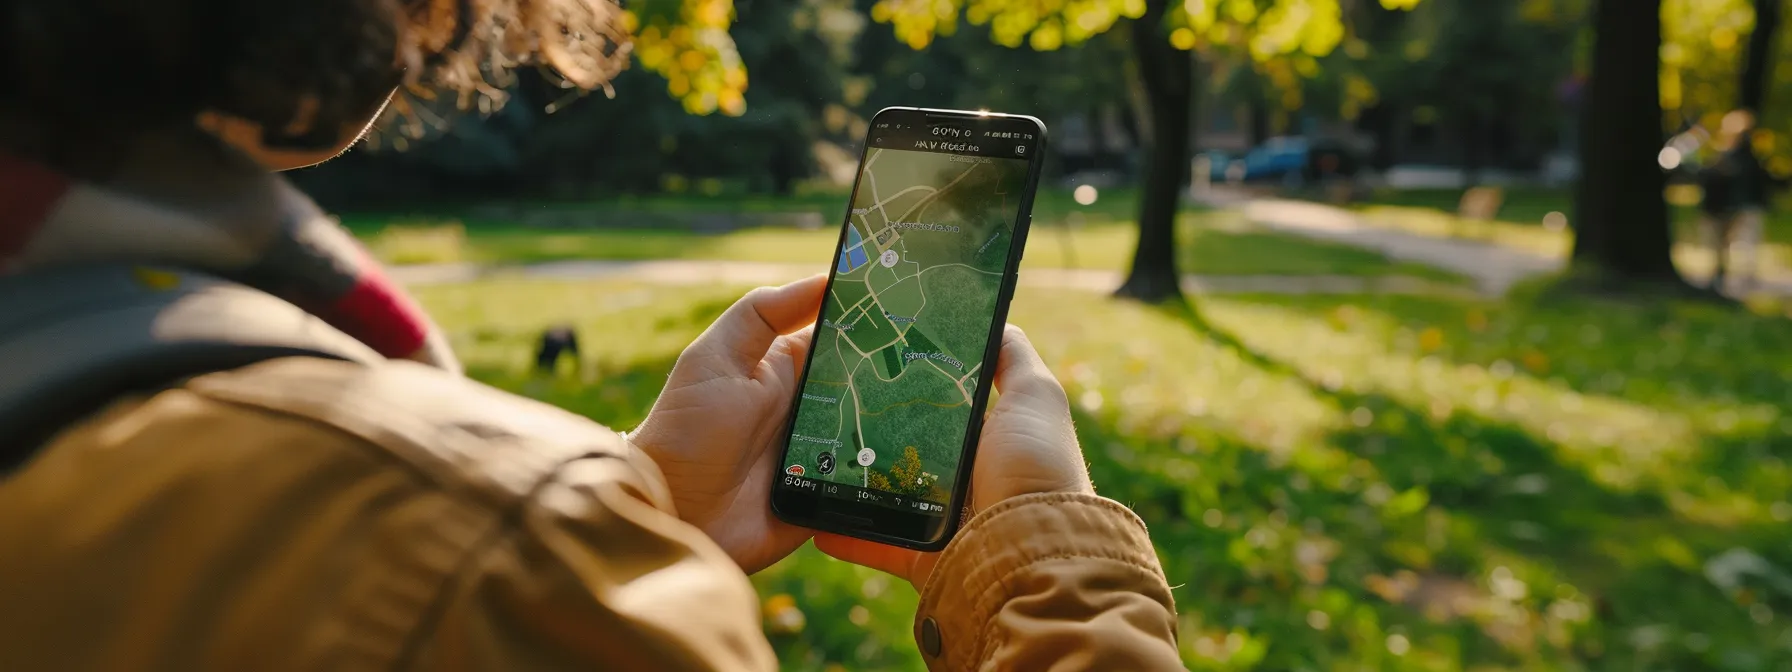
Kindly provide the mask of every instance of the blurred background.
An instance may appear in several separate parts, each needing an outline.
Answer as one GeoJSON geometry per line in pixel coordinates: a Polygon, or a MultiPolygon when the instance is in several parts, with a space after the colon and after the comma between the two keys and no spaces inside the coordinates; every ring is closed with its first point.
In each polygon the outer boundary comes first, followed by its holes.
{"type": "MultiPolygon", "coordinates": [[[[646,413],[679,350],[747,288],[826,270],[869,117],[885,105],[983,109],[1041,116],[1053,132],[1014,314],[1068,388],[1098,488],[1147,520],[1182,612],[1182,656],[1193,670],[1792,670],[1792,253],[1792,219],[1778,185],[1792,170],[1792,80],[1781,0],[654,0],[631,6],[634,66],[604,95],[572,96],[547,77],[524,73],[499,109],[427,108],[387,124],[367,147],[295,176],[420,294],[478,378],[629,429],[646,413]],[[543,330],[566,325],[580,356],[536,365],[543,330]],[[1743,180],[1762,193],[1757,237],[1729,196],[1743,180]]],[[[913,589],[806,549],[758,576],[768,633],[789,670],[923,670],[910,633],[913,589]]]]}

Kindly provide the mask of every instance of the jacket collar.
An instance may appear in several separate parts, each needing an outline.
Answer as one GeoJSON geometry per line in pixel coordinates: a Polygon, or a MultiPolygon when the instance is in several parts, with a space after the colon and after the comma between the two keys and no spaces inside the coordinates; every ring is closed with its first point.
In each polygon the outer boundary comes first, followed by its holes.
{"type": "Polygon", "coordinates": [[[414,360],[459,373],[460,367],[442,334],[410,296],[390,280],[366,250],[332,218],[281,177],[265,171],[215,141],[184,133],[179,140],[154,142],[129,156],[115,176],[105,184],[76,180],[40,164],[0,154],[0,273],[15,273],[63,265],[96,262],[136,262],[174,266],[215,275],[277,295],[319,317],[387,357],[414,360]]]}

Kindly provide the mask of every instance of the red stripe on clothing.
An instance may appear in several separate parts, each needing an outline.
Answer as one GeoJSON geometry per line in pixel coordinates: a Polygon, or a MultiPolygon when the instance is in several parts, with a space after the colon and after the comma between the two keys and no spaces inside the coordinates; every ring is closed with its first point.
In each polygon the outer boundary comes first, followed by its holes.
{"type": "Polygon", "coordinates": [[[333,312],[345,319],[335,325],[385,356],[391,358],[407,358],[421,349],[425,342],[427,328],[420,309],[378,272],[367,272],[351,290],[334,304],[333,312]]]}
{"type": "Polygon", "coordinates": [[[0,260],[8,259],[18,254],[30,241],[45,222],[47,217],[71,186],[70,182],[57,173],[37,164],[0,155],[0,260]]]}

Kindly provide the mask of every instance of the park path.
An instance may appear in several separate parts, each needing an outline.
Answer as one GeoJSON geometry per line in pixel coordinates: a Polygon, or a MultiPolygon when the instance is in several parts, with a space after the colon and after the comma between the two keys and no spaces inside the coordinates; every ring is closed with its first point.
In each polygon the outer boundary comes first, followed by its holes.
{"type": "MultiPolygon", "coordinates": [[[[574,260],[514,266],[491,266],[469,263],[409,265],[388,268],[390,277],[411,286],[465,282],[476,279],[511,277],[529,279],[618,279],[665,285],[756,285],[781,284],[826,270],[825,265],[703,260],[654,260],[644,261],[574,260]]],[[[1183,284],[1185,292],[1208,294],[1461,294],[1462,288],[1412,277],[1397,276],[1377,277],[1326,275],[1304,276],[1230,276],[1184,275],[1183,284]]],[[[1024,268],[1020,274],[1021,286],[1089,292],[1111,292],[1122,283],[1123,277],[1116,271],[1024,268]]]]}
{"type": "MultiPolygon", "coordinates": [[[[1297,200],[1255,197],[1217,188],[1207,197],[1196,199],[1209,205],[1241,211],[1249,222],[1271,231],[1375,251],[1391,259],[1428,265],[1469,277],[1482,294],[1494,297],[1503,296],[1513,285],[1533,277],[1560,272],[1565,266],[1565,259],[1528,250],[1468,240],[1419,235],[1365,224],[1361,215],[1333,205],[1297,200]]],[[[1760,277],[1748,292],[1783,297],[1792,295],[1792,281],[1784,277],[1760,277]]],[[[1701,273],[1684,273],[1691,283],[1703,285],[1709,277],[1701,273]]]]}
{"type": "Polygon", "coordinates": [[[1232,204],[1253,223],[1272,231],[1375,251],[1392,260],[1419,263],[1461,274],[1471,279],[1479,291],[1490,296],[1501,296],[1515,284],[1534,276],[1559,272],[1563,267],[1563,260],[1530,251],[1471,241],[1418,235],[1366,225],[1356,213],[1332,205],[1284,199],[1253,199],[1232,204]]]}

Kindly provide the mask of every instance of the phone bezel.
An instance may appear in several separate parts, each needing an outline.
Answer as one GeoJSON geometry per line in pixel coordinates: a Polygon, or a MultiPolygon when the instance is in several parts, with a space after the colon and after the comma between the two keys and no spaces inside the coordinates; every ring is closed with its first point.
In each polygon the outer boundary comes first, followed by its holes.
{"type": "MultiPolygon", "coordinates": [[[[811,348],[804,361],[802,381],[794,393],[782,431],[783,440],[770,497],[772,512],[781,520],[804,527],[922,551],[943,550],[962,524],[980,436],[1002,339],[1032,218],[1032,209],[1043,165],[1042,153],[1048,139],[1045,124],[1032,116],[988,112],[902,107],[880,109],[869,123],[852,189],[842,221],[849,218],[879,122],[925,124],[944,116],[959,121],[995,125],[1004,130],[1029,130],[1035,136],[1014,229],[1014,242],[1010,248],[981,365],[991,375],[980,375],[954,481],[950,506],[942,517],[826,498],[818,492],[807,493],[783,485],[788,475],[782,470],[789,452],[794,422],[815,349],[811,348]]],[[[837,259],[846,240],[846,226],[839,225],[839,237],[829,261],[837,259]]],[[[836,274],[830,262],[824,297],[830,294],[836,274]]],[[[811,342],[819,335],[820,321],[811,330],[811,342]]]]}

